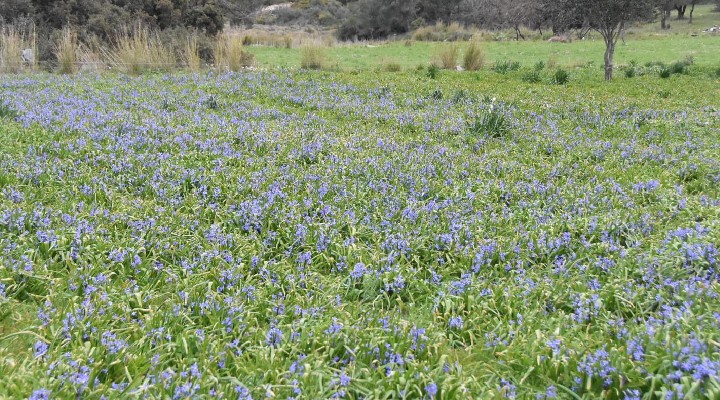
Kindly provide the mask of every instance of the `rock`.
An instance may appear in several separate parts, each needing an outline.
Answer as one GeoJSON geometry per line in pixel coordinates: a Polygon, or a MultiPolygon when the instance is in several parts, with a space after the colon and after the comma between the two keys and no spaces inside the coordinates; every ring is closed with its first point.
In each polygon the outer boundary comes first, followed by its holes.
{"type": "Polygon", "coordinates": [[[22,50],[21,56],[22,60],[25,64],[32,64],[34,60],[34,53],[33,49],[29,48],[22,50]]]}

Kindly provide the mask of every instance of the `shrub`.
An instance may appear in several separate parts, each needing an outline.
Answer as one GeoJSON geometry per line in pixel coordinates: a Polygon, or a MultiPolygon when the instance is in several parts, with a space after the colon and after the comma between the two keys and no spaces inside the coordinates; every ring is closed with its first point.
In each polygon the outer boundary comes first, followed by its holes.
{"type": "Polygon", "coordinates": [[[433,25],[421,26],[416,28],[412,35],[412,40],[423,41],[433,41],[437,42],[446,41],[466,41],[471,39],[474,33],[472,30],[468,30],[458,23],[454,22],[450,24],[446,24],[439,22],[433,25]]]}
{"type": "Polygon", "coordinates": [[[478,70],[482,68],[484,63],[484,53],[481,45],[477,42],[474,41],[469,43],[466,49],[463,59],[463,66],[465,70],[472,71],[478,70]]]}
{"type": "Polygon", "coordinates": [[[174,52],[165,46],[156,33],[138,25],[131,31],[125,30],[116,37],[114,47],[108,55],[111,64],[120,70],[126,73],[136,75],[140,74],[146,70],[156,70],[169,71],[175,68],[176,62],[174,52]]]}
{"type": "Polygon", "coordinates": [[[436,79],[439,73],[439,67],[434,64],[430,64],[428,67],[427,72],[426,74],[428,78],[432,79],[436,79]]]}
{"type": "Polygon", "coordinates": [[[558,68],[553,76],[553,83],[559,85],[563,85],[568,83],[570,77],[568,72],[561,68],[558,68]]]}
{"type": "Polygon", "coordinates": [[[506,60],[504,61],[499,61],[495,63],[493,70],[498,73],[505,74],[511,71],[515,71],[519,70],[521,66],[519,62],[506,60]]]}
{"type": "Polygon", "coordinates": [[[244,51],[242,43],[238,38],[227,34],[222,34],[217,37],[214,57],[216,68],[222,69],[226,69],[230,71],[238,71],[245,67],[251,67],[254,63],[254,54],[244,51]]]}
{"type": "Polygon", "coordinates": [[[531,70],[533,71],[529,71],[523,75],[522,80],[528,83],[538,83],[542,81],[542,76],[541,78],[540,70],[536,69],[531,70]]]}
{"type": "Polygon", "coordinates": [[[393,62],[389,62],[391,63],[386,63],[384,66],[384,70],[388,72],[400,72],[402,69],[401,65],[397,63],[393,62]]]}
{"type": "Polygon", "coordinates": [[[636,71],[635,67],[631,66],[630,67],[626,69],[624,73],[626,78],[631,78],[635,77],[636,73],[636,71]]]}
{"type": "Polygon", "coordinates": [[[450,45],[442,48],[438,54],[440,65],[443,69],[455,69],[457,64],[458,54],[458,47],[455,45],[450,45]]]}
{"type": "Polygon", "coordinates": [[[672,64],[671,64],[669,68],[672,74],[681,74],[686,72],[686,64],[683,62],[678,61],[672,64]]]}
{"type": "Polygon", "coordinates": [[[63,30],[55,46],[55,54],[58,64],[58,72],[65,74],[72,74],[76,73],[78,69],[79,49],[77,38],[77,34],[66,26],[63,30]]]}
{"type": "Polygon", "coordinates": [[[199,71],[202,63],[201,58],[199,54],[199,49],[197,37],[196,35],[191,35],[187,40],[183,53],[183,57],[186,65],[191,71],[195,72],[199,71]]]}
{"type": "Polygon", "coordinates": [[[667,67],[662,67],[659,72],[659,74],[660,78],[664,78],[662,79],[668,78],[672,75],[672,71],[671,68],[667,67]]]}
{"type": "Polygon", "coordinates": [[[21,71],[23,67],[23,61],[21,55],[23,48],[23,35],[11,25],[9,25],[4,27],[0,33],[0,72],[7,73],[17,73],[21,71]]]}
{"type": "Polygon", "coordinates": [[[720,67],[718,67],[715,71],[714,73],[716,78],[720,78],[720,67]]]}
{"type": "Polygon", "coordinates": [[[545,69],[545,63],[542,61],[538,61],[534,66],[534,71],[541,71],[545,69]]]}
{"type": "Polygon", "coordinates": [[[475,118],[474,122],[468,125],[468,134],[472,136],[484,136],[492,138],[496,138],[503,137],[509,133],[509,125],[505,113],[501,108],[491,104],[490,107],[482,111],[480,115],[475,118]]]}
{"type": "Polygon", "coordinates": [[[322,69],[325,63],[325,56],[323,48],[317,45],[305,45],[301,50],[301,67],[305,69],[322,69]]]}

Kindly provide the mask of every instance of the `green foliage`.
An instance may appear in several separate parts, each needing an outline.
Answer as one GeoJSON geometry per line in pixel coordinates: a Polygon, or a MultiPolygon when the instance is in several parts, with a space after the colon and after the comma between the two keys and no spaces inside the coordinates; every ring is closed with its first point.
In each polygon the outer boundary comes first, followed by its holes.
{"type": "Polygon", "coordinates": [[[432,82],[415,73],[385,74],[372,68],[345,72],[277,70],[238,74],[182,73],[128,77],[118,74],[3,76],[0,103],[24,111],[22,123],[0,119],[0,191],[2,251],[0,261],[0,398],[40,398],[47,389],[50,398],[134,398],[287,397],[370,399],[555,398],[608,399],[654,397],[718,398],[717,378],[694,379],[693,374],[717,363],[717,248],[720,238],[717,118],[713,118],[716,78],[696,73],[687,86],[646,76],[604,85],[600,68],[573,70],[573,85],[532,87],[491,72],[452,74],[432,82]],[[434,89],[445,94],[441,102],[429,98],[434,89]]]}
{"type": "Polygon", "coordinates": [[[631,78],[635,77],[636,73],[636,71],[635,67],[631,66],[627,68],[626,68],[624,72],[625,77],[627,78],[631,78]]]}
{"type": "Polygon", "coordinates": [[[1,102],[0,103],[0,119],[6,118],[9,119],[13,119],[17,117],[18,115],[17,111],[13,109],[8,105],[1,102]]]}
{"type": "Polygon", "coordinates": [[[388,72],[399,72],[402,70],[402,66],[399,63],[395,62],[389,62],[384,65],[384,70],[388,72]]]}
{"type": "Polygon", "coordinates": [[[501,106],[492,103],[486,108],[480,111],[480,115],[475,117],[474,121],[467,126],[467,133],[470,137],[477,138],[498,138],[505,137],[510,131],[509,122],[507,118],[506,113],[501,106]]]}
{"type": "Polygon", "coordinates": [[[519,62],[510,60],[502,60],[496,62],[493,68],[493,72],[494,71],[501,74],[505,74],[509,72],[516,71],[520,69],[521,65],[519,62]]]}
{"type": "Polygon", "coordinates": [[[440,72],[440,68],[434,64],[430,64],[427,69],[426,76],[431,79],[436,79],[438,76],[440,72]]]}
{"type": "Polygon", "coordinates": [[[522,80],[528,83],[538,83],[542,81],[541,71],[534,69],[532,70],[527,72],[522,76],[522,80]]]}
{"type": "Polygon", "coordinates": [[[671,64],[669,68],[672,74],[682,74],[686,72],[686,65],[683,61],[679,61],[672,64],[671,64]]]}
{"type": "Polygon", "coordinates": [[[555,84],[560,85],[564,85],[568,83],[570,78],[570,77],[569,73],[565,70],[561,68],[560,68],[558,69],[557,69],[553,76],[552,82],[555,84]]]}
{"type": "Polygon", "coordinates": [[[669,78],[672,74],[673,73],[671,68],[666,66],[662,66],[659,72],[659,77],[664,79],[669,78]]]}
{"type": "Polygon", "coordinates": [[[458,89],[454,94],[452,99],[453,103],[457,104],[462,103],[467,100],[468,100],[469,97],[466,91],[462,89],[458,89]]]}

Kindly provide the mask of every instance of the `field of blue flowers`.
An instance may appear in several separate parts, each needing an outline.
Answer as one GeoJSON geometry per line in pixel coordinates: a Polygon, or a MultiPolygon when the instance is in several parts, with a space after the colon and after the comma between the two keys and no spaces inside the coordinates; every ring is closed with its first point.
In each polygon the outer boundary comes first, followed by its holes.
{"type": "Polygon", "coordinates": [[[642,97],[599,99],[576,87],[552,103],[490,96],[472,84],[415,83],[414,77],[386,78],[359,75],[276,71],[243,73],[125,77],[31,75],[0,78],[0,398],[458,399],[463,398],[512,398],[641,399],[720,398],[720,121],[720,113],[710,98],[687,104],[642,97]]]}

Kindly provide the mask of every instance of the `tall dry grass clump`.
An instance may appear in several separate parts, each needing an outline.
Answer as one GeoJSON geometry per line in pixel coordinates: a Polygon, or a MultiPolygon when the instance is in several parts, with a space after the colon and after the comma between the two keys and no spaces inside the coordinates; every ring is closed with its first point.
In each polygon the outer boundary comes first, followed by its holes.
{"type": "Polygon", "coordinates": [[[323,47],[316,44],[309,44],[302,47],[301,52],[301,68],[308,69],[322,69],[325,63],[325,56],[323,47]]]}
{"type": "Polygon", "coordinates": [[[437,55],[437,59],[439,62],[439,66],[445,69],[455,69],[457,65],[457,61],[459,53],[458,46],[454,44],[442,47],[437,55]]]}
{"type": "Polygon", "coordinates": [[[78,49],[78,67],[80,71],[100,72],[108,68],[107,59],[104,59],[103,55],[108,53],[100,39],[94,36],[87,45],[79,44],[78,49]]]}
{"type": "Polygon", "coordinates": [[[68,27],[63,29],[63,30],[55,45],[54,51],[58,64],[58,72],[65,74],[73,74],[78,71],[80,50],[76,33],[68,27]]]}
{"type": "Polygon", "coordinates": [[[109,53],[110,64],[121,71],[129,74],[138,75],[148,70],[169,71],[173,70],[176,65],[176,59],[173,51],[162,43],[157,34],[144,27],[137,26],[131,31],[126,30],[119,34],[112,49],[109,53]]]}
{"type": "Polygon", "coordinates": [[[215,66],[221,70],[238,71],[245,67],[250,67],[254,65],[254,54],[244,51],[243,47],[242,40],[236,36],[227,34],[220,34],[217,38],[214,54],[215,66]]]}
{"type": "Polygon", "coordinates": [[[199,46],[198,42],[197,35],[194,34],[187,39],[183,53],[184,61],[187,67],[193,72],[197,72],[201,69],[202,62],[201,58],[199,54],[199,46]]]}
{"type": "Polygon", "coordinates": [[[0,72],[7,73],[17,73],[26,68],[33,68],[36,64],[36,50],[34,26],[30,27],[26,33],[12,25],[5,25],[0,31],[0,72]],[[32,54],[31,60],[23,60],[23,51],[29,48],[32,54]]]}
{"type": "Polygon", "coordinates": [[[477,41],[473,41],[468,44],[465,50],[463,58],[463,69],[470,71],[474,71],[478,70],[482,68],[484,64],[484,52],[482,46],[477,41]]]}

